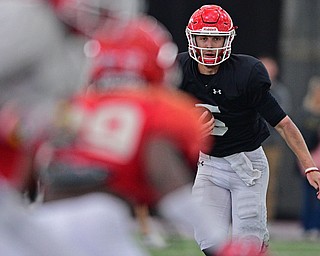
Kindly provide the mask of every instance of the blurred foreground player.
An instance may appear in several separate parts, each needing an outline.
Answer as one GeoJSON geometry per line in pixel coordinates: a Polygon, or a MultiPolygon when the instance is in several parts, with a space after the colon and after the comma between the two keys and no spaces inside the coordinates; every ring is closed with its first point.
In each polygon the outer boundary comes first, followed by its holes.
{"type": "Polygon", "coordinates": [[[261,251],[255,242],[256,241],[245,240],[239,239],[237,240],[231,240],[225,243],[221,247],[215,254],[211,255],[212,256],[271,256],[269,253],[265,252],[261,252],[261,251]]]}
{"type": "Polygon", "coordinates": [[[33,176],[32,167],[33,154],[39,142],[50,133],[52,118],[55,114],[57,107],[63,99],[67,98],[78,88],[74,81],[78,74],[74,71],[67,54],[64,35],[61,24],[50,7],[42,1],[32,0],[26,1],[11,0],[0,2],[0,20],[3,21],[0,30],[1,37],[0,48],[1,55],[0,66],[0,86],[1,90],[0,99],[0,238],[0,249],[1,255],[19,256],[24,255],[42,256],[73,255],[82,255],[80,251],[51,234],[45,226],[38,225],[29,215],[23,200],[22,195],[28,188],[33,176]]]}
{"type": "MultiPolygon", "coordinates": [[[[122,27],[118,26],[106,33],[96,35],[98,52],[92,72],[92,82],[87,92],[77,96],[71,101],[65,112],[64,124],[57,136],[42,147],[37,158],[42,169],[42,181],[44,189],[44,203],[36,212],[41,222],[51,227],[52,231],[71,243],[76,244],[91,255],[147,255],[137,245],[131,235],[129,222],[131,218],[123,200],[132,206],[142,204],[157,206],[161,215],[174,223],[182,223],[192,228],[192,224],[207,225],[209,219],[205,214],[198,211],[198,206],[191,198],[192,171],[198,157],[199,150],[211,144],[204,135],[210,133],[200,124],[198,112],[192,110],[195,102],[189,96],[169,88],[177,71],[175,65],[177,49],[168,32],[155,20],[149,17],[141,17],[122,27]]],[[[215,236],[213,229],[207,232],[215,236]]]]}

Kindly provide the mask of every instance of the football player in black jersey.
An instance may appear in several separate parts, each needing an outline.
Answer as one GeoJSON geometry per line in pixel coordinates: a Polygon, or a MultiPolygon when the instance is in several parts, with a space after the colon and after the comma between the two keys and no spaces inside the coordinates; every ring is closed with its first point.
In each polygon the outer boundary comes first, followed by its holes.
{"type": "MultiPolygon", "coordinates": [[[[317,191],[320,184],[320,174],[307,148],[304,140],[300,132],[290,118],[279,105],[270,92],[271,83],[267,72],[263,64],[256,58],[246,55],[231,53],[231,45],[235,35],[235,27],[229,14],[218,5],[204,5],[193,13],[186,28],[186,34],[188,41],[188,52],[180,53],[178,57],[183,71],[183,78],[180,89],[195,96],[199,100],[199,104],[205,107],[212,112],[216,124],[211,134],[215,139],[215,144],[209,152],[200,152],[198,170],[193,189],[193,195],[203,202],[203,207],[209,207],[212,211],[212,218],[216,218],[215,222],[219,224],[214,227],[226,240],[228,236],[230,224],[232,223],[232,237],[256,241],[261,251],[267,247],[269,238],[267,227],[266,208],[266,195],[269,177],[269,169],[267,159],[260,144],[270,135],[266,121],[277,130],[295,154],[305,170],[306,178],[317,191]]],[[[208,251],[220,247],[219,242],[204,236],[201,227],[195,227],[195,237],[201,249],[206,255],[210,255],[208,251]]]]}

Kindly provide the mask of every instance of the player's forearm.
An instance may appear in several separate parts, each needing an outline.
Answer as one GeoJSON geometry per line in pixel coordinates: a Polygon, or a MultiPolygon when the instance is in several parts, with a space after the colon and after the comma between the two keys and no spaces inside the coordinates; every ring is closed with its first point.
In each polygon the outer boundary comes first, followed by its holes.
{"type": "Polygon", "coordinates": [[[287,144],[294,153],[298,159],[301,165],[304,169],[305,169],[316,166],[311,156],[303,137],[300,131],[299,130],[289,117],[287,116],[275,127],[276,129],[280,134],[286,142],[287,144]]]}

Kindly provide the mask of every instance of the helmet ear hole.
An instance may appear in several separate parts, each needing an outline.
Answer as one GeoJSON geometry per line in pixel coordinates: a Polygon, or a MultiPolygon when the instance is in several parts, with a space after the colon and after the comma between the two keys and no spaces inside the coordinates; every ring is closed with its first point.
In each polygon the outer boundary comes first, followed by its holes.
{"type": "Polygon", "coordinates": [[[235,35],[235,27],[231,18],[229,14],[223,9],[219,6],[215,5],[204,5],[193,13],[189,20],[188,24],[185,31],[188,42],[188,50],[190,57],[197,61],[199,63],[205,65],[218,65],[230,57],[231,53],[231,45],[235,35]],[[196,36],[212,36],[225,37],[223,46],[218,48],[213,48],[219,52],[215,57],[208,56],[208,57],[203,54],[204,51],[212,50],[212,48],[198,47],[196,40],[196,36]]]}

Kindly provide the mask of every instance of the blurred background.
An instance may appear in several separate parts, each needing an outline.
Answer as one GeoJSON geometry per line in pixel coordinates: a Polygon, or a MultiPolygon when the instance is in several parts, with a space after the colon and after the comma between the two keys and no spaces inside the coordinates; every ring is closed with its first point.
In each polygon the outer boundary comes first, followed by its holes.
{"type": "MultiPolygon", "coordinates": [[[[320,0],[314,0],[303,1],[297,0],[249,0],[233,1],[223,0],[219,1],[185,0],[146,0],[148,13],[155,17],[167,27],[181,51],[187,51],[187,42],[184,31],[190,16],[196,9],[205,4],[217,4],[224,8],[232,17],[234,25],[238,26],[237,35],[233,43],[233,53],[243,53],[258,57],[267,55],[275,58],[279,65],[278,79],[286,86],[291,96],[292,106],[289,115],[295,122],[295,114],[301,109],[303,98],[306,93],[309,79],[315,75],[320,75],[320,0]]],[[[302,177],[296,167],[294,154],[285,146],[275,175],[271,174],[275,178],[272,198],[274,206],[272,219],[299,219],[302,200],[302,177]]]]}

